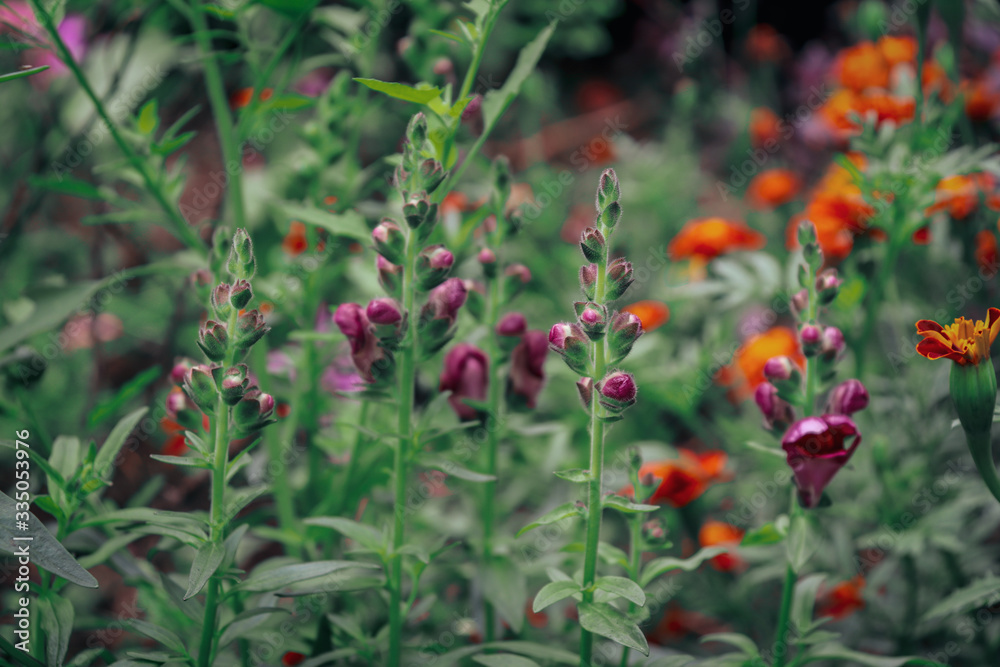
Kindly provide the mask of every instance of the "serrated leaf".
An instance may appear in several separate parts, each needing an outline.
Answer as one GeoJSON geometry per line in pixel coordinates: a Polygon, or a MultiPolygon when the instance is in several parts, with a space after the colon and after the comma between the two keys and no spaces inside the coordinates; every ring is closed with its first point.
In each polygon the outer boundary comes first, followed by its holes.
{"type": "Polygon", "coordinates": [[[197,553],[190,570],[187,589],[182,599],[187,600],[199,593],[221,564],[225,555],[225,546],[219,542],[208,542],[197,553]]]}
{"type": "Polygon", "coordinates": [[[533,612],[537,613],[554,603],[580,592],[580,587],[575,581],[569,580],[558,580],[549,583],[542,587],[536,595],[533,601],[533,612]]]}
{"type": "Polygon", "coordinates": [[[602,497],[602,507],[616,510],[625,513],[631,514],[652,512],[661,508],[659,506],[639,503],[635,503],[624,497],[615,495],[610,495],[602,497]]]}
{"type": "Polygon", "coordinates": [[[373,527],[341,517],[316,517],[304,520],[304,524],[330,528],[335,530],[366,548],[375,551],[382,550],[382,534],[373,527]]]}
{"type": "Polygon", "coordinates": [[[116,458],[124,445],[128,437],[135,427],[148,411],[148,407],[142,407],[127,415],[118,422],[111,432],[98,452],[94,464],[94,474],[97,479],[107,480],[116,458]]]}
{"type": "Polygon", "coordinates": [[[609,604],[592,602],[590,603],[579,603],[578,608],[579,620],[582,627],[590,632],[612,640],[622,645],[639,651],[648,657],[649,651],[647,642],[640,628],[625,614],[609,604]]]}
{"type": "Polygon", "coordinates": [[[188,656],[187,652],[183,643],[179,636],[170,630],[149,622],[139,619],[130,619],[126,621],[129,626],[138,633],[149,638],[154,640],[178,655],[184,656],[188,656]]]}
{"type": "Polygon", "coordinates": [[[589,470],[585,469],[567,469],[569,470],[554,471],[555,476],[573,483],[586,483],[591,481],[591,474],[589,470]]]}
{"type": "Polygon", "coordinates": [[[641,607],[645,605],[646,597],[641,587],[635,582],[625,577],[617,576],[604,576],[598,578],[595,583],[595,588],[623,598],[641,607]]]}
{"type": "Polygon", "coordinates": [[[923,615],[922,621],[930,621],[945,618],[953,617],[983,606],[996,604],[1000,593],[1000,577],[990,575],[952,593],[936,604],[923,615]]]}
{"type": "Polygon", "coordinates": [[[0,491],[0,552],[17,555],[21,544],[29,543],[32,563],[38,567],[79,585],[89,588],[98,588],[98,582],[90,573],[86,571],[32,513],[28,513],[28,531],[17,529],[15,525],[16,501],[0,491]],[[30,542],[14,539],[29,536],[33,538],[30,542]]]}
{"type": "Polygon", "coordinates": [[[369,78],[356,78],[353,80],[371,89],[393,98],[420,104],[426,104],[440,95],[441,90],[436,87],[418,89],[404,84],[393,82],[386,82],[369,78]]]}
{"type": "Polygon", "coordinates": [[[41,625],[46,637],[45,648],[47,663],[50,667],[62,667],[73,628],[74,610],[72,603],[66,598],[54,596],[38,599],[39,610],[41,617],[41,625]]]}
{"type": "Polygon", "coordinates": [[[378,567],[373,564],[355,561],[349,561],[329,560],[295,564],[277,567],[263,572],[254,572],[245,580],[237,585],[236,589],[248,592],[266,592],[275,591],[297,582],[314,579],[342,569],[351,568],[371,568],[378,567]]]}
{"type": "Polygon", "coordinates": [[[558,522],[568,518],[580,516],[580,509],[572,502],[568,502],[558,506],[540,517],[520,530],[516,536],[518,537],[536,528],[558,522]]]}
{"type": "Polygon", "coordinates": [[[726,548],[718,547],[708,547],[700,550],[685,560],[669,557],[657,558],[647,563],[643,569],[639,582],[640,586],[644,588],[655,578],[667,572],[678,570],[691,571],[695,569],[708,559],[726,552],[726,548]]]}

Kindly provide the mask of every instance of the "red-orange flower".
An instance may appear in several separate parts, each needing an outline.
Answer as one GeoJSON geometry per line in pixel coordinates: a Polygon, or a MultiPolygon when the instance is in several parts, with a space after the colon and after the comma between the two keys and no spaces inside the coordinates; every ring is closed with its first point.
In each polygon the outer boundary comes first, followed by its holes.
{"type": "Polygon", "coordinates": [[[996,192],[996,180],[991,174],[981,172],[967,175],[953,175],[941,179],[935,189],[935,202],[925,210],[928,215],[943,210],[947,210],[952,218],[959,220],[967,218],[978,206],[981,197],[985,198],[986,206],[994,210],[1000,209],[1000,197],[996,192]]]}
{"type": "Polygon", "coordinates": [[[865,41],[841,51],[834,66],[837,77],[842,86],[859,93],[869,88],[888,88],[890,76],[890,65],[879,48],[873,42],[865,41]]]}
{"type": "Polygon", "coordinates": [[[784,39],[778,31],[768,24],[757,24],[752,27],[747,35],[745,46],[746,53],[751,58],[759,62],[768,62],[775,63],[779,61],[790,51],[784,39]]]}
{"type": "Polygon", "coordinates": [[[988,83],[982,79],[963,81],[960,88],[965,97],[965,110],[970,119],[977,121],[986,121],[994,115],[1000,102],[1000,93],[990,87],[988,83]]]}
{"type": "MultiPolygon", "coordinates": [[[[737,546],[741,541],[745,532],[732,525],[721,521],[709,520],[702,525],[698,536],[700,547],[723,546],[737,546]]],[[[742,569],[745,565],[745,561],[738,556],[728,553],[724,553],[712,558],[710,562],[717,570],[727,572],[742,569]]]]}
{"type": "Polygon", "coordinates": [[[720,217],[710,217],[692,220],[686,223],[669,244],[668,251],[671,258],[676,261],[694,258],[705,261],[726,253],[741,250],[754,250],[763,248],[767,237],[741,222],[730,221],[720,217]]]}
{"type": "Polygon", "coordinates": [[[842,619],[865,607],[865,602],[862,596],[862,591],[866,583],[863,576],[859,575],[852,579],[841,582],[829,588],[823,587],[817,596],[816,607],[816,617],[822,617],[827,616],[836,619],[842,619]]]}
{"type": "Polygon", "coordinates": [[[759,148],[770,142],[772,144],[776,143],[780,137],[781,122],[778,116],[770,109],[766,107],[757,107],[751,113],[749,128],[749,132],[752,145],[759,148]]]}
{"type": "Polygon", "coordinates": [[[998,246],[996,236],[991,230],[982,230],[976,234],[975,241],[975,250],[974,255],[978,266],[986,273],[996,271],[998,263],[998,246]]]}
{"type": "Polygon", "coordinates": [[[779,356],[788,356],[801,369],[805,369],[805,358],[802,354],[796,332],[788,327],[777,326],[750,338],[738,348],[731,365],[724,370],[720,379],[728,385],[745,379],[746,385],[741,393],[749,396],[765,379],[763,369],[769,359],[779,356]]]}
{"type": "Polygon", "coordinates": [[[877,43],[878,50],[885,61],[891,67],[904,63],[915,63],[918,49],[917,41],[913,38],[908,36],[896,36],[886,35],[879,39],[877,43]]]}
{"type": "MultiPolygon", "coordinates": [[[[239,109],[248,106],[253,99],[254,89],[250,87],[237,90],[230,97],[230,105],[232,109],[239,109]]],[[[273,97],[273,89],[267,88],[262,91],[259,98],[260,101],[267,101],[273,97]]]]}
{"type": "Polygon", "coordinates": [[[293,257],[297,256],[308,249],[308,242],[306,236],[305,225],[297,221],[292,221],[289,232],[285,237],[282,244],[283,250],[289,255],[293,257]]]}
{"type": "Polygon", "coordinates": [[[666,304],[652,300],[642,300],[629,305],[623,308],[624,311],[631,313],[637,316],[641,323],[643,332],[648,333],[658,328],[664,324],[669,320],[670,312],[666,304]]]}
{"type": "Polygon", "coordinates": [[[802,187],[802,181],[794,172],[788,169],[770,169],[762,172],[753,178],[747,188],[746,199],[752,208],[764,210],[771,209],[791,201],[798,194],[802,187]]]}
{"type": "Polygon", "coordinates": [[[916,351],[927,359],[934,360],[944,358],[950,359],[960,365],[977,365],[982,359],[989,359],[990,348],[1000,330],[1000,309],[990,307],[986,321],[975,321],[960,317],[955,319],[954,323],[945,326],[929,320],[921,320],[916,323],[917,333],[924,337],[916,347],[916,351]]]}
{"type": "MultiPolygon", "coordinates": [[[[703,494],[712,484],[729,480],[725,467],[728,457],[725,452],[718,450],[697,453],[684,448],[678,448],[678,458],[646,463],[639,470],[640,480],[650,475],[658,482],[658,486],[648,501],[653,504],[667,504],[676,508],[682,507],[692,502],[703,494]]],[[[622,495],[634,496],[634,490],[629,486],[622,490],[622,495]]]]}

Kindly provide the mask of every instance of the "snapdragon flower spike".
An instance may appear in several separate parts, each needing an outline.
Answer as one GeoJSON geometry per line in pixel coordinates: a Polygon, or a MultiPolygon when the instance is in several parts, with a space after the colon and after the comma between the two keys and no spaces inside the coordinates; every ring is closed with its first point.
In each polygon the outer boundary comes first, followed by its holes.
{"type": "Polygon", "coordinates": [[[588,262],[598,262],[603,256],[606,241],[604,236],[597,228],[587,228],[581,235],[580,247],[583,253],[588,262]]]}
{"type": "Polygon", "coordinates": [[[504,293],[508,299],[513,299],[522,292],[524,288],[531,280],[531,272],[524,264],[512,264],[507,267],[504,272],[504,293]]]}
{"type": "Polygon", "coordinates": [[[429,290],[441,284],[448,276],[454,263],[454,255],[443,245],[438,244],[426,247],[418,255],[416,271],[418,285],[423,290],[429,290]]]}
{"type": "Polygon", "coordinates": [[[486,401],[489,379],[489,357],[482,350],[468,343],[459,343],[447,353],[439,383],[439,390],[452,392],[447,400],[461,421],[469,421],[475,419],[483,414],[481,410],[466,403],[466,399],[478,402],[486,401]]]}
{"type": "Polygon", "coordinates": [[[426,354],[431,354],[442,348],[450,339],[453,334],[453,326],[456,321],[458,312],[467,299],[468,291],[463,280],[456,278],[449,278],[430,292],[428,299],[421,312],[420,319],[421,332],[420,341],[426,354]]]}
{"type": "Polygon", "coordinates": [[[591,264],[582,266],[579,273],[579,279],[581,288],[587,300],[592,300],[595,296],[596,284],[598,272],[598,265],[593,263],[591,264]]]}
{"type": "Polygon", "coordinates": [[[613,414],[618,414],[635,403],[637,394],[637,388],[633,375],[620,371],[612,371],[595,385],[600,405],[613,414]]]}
{"type": "Polygon", "coordinates": [[[851,378],[837,385],[831,392],[828,399],[826,410],[826,414],[845,415],[850,415],[866,408],[869,403],[869,395],[867,390],[859,380],[851,378]]]}
{"type": "Polygon", "coordinates": [[[557,323],[551,328],[548,338],[550,349],[560,355],[570,369],[581,375],[588,375],[590,362],[590,350],[588,338],[582,328],[577,323],[557,323]]]}
{"type": "Polygon", "coordinates": [[[231,312],[232,307],[230,301],[231,285],[227,283],[219,283],[212,291],[210,297],[210,303],[217,317],[223,320],[227,319],[231,312]]]}
{"type": "Polygon", "coordinates": [[[384,290],[391,296],[398,298],[400,297],[402,282],[402,266],[398,264],[393,264],[381,255],[377,255],[376,260],[376,267],[379,283],[384,290]]]}
{"type": "Polygon", "coordinates": [[[783,430],[795,420],[795,412],[790,403],[780,397],[776,386],[768,382],[763,382],[756,388],[754,397],[755,401],[763,416],[763,425],[766,430],[773,431],[783,430]]]}
{"type": "Polygon", "coordinates": [[[227,271],[238,279],[249,280],[254,276],[256,268],[252,242],[245,229],[239,228],[234,234],[231,251],[227,263],[227,271]]]}
{"type": "Polygon", "coordinates": [[[387,377],[391,368],[391,359],[379,345],[373,326],[367,317],[365,310],[357,303],[347,303],[339,305],[334,315],[334,322],[350,343],[351,358],[359,374],[365,382],[374,383],[377,379],[373,369],[380,370],[379,379],[387,377]]]}
{"type": "Polygon", "coordinates": [[[794,423],[782,437],[782,446],[786,453],[787,462],[792,470],[801,505],[807,508],[813,508],[819,505],[824,490],[836,474],[849,460],[861,441],[861,434],[850,417],[843,415],[809,416],[794,423]]]}
{"type": "Polygon", "coordinates": [[[624,295],[630,285],[634,282],[632,264],[623,258],[617,258],[611,262],[607,269],[606,300],[612,301],[617,299],[624,295]]]}
{"type": "Polygon", "coordinates": [[[225,357],[228,344],[228,335],[226,326],[218,322],[211,320],[207,320],[199,329],[199,337],[197,342],[199,347],[211,361],[220,361],[225,357]]]}
{"type": "Polygon", "coordinates": [[[580,326],[590,339],[594,341],[600,341],[604,336],[607,323],[607,312],[604,306],[591,302],[576,302],[574,306],[580,326]]]}
{"type": "Polygon", "coordinates": [[[213,376],[212,367],[202,364],[189,369],[184,380],[184,390],[195,405],[206,414],[213,414],[219,396],[216,382],[213,376]]]}
{"type": "Polygon", "coordinates": [[[622,360],[630,353],[635,342],[643,333],[642,323],[640,318],[632,312],[624,311],[619,311],[612,317],[607,336],[607,341],[610,358],[609,363],[614,364],[622,360]]]}
{"type": "Polygon", "coordinates": [[[822,330],[818,325],[811,323],[805,323],[800,326],[799,331],[799,338],[803,355],[809,357],[817,355],[820,351],[822,344],[823,334],[822,330]]]}
{"type": "Polygon", "coordinates": [[[545,384],[544,364],[549,348],[546,334],[542,331],[533,330],[525,333],[520,343],[511,354],[507,392],[508,405],[516,409],[520,408],[535,409],[537,402],[537,398],[545,384]]]}
{"type": "Polygon", "coordinates": [[[243,309],[249,304],[253,297],[253,292],[250,283],[246,280],[237,280],[230,289],[229,298],[230,305],[238,311],[243,309]]]}
{"type": "Polygon", "coordinates": [[[402,230],[395,221],[384,217],[372,232],[373,245],[377,253],[393,264],[402,264],[404,260],[406,240],[402,230]]]}
{"type": "Polygon", "coordinates": [[[267,326],[263,316],[256,308],[241,315],[237,321],[236,332],[234,336],[234,345],[241,351],[247,351],[271,329],[267,326]]]}
{"type": "Polygon", "coordinates": [[[836,299],[843,281],[838,276],[837,269],[830,268],[818,273],[815,285],[820,304],[825,305],[829,304],[836,299]]]}

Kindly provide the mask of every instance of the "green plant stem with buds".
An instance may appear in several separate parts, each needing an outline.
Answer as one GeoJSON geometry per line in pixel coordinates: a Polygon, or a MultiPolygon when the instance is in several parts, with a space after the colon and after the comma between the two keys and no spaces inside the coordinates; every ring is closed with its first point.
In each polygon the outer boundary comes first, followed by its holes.
{"type": "MultiPolygon", "coordinates": [[[[602,513],[602,496],[601,489],[603,469],[605,425],[601,418],[604,412],[597,395],[596,385],[606,372],[606,339],[602,338],[594,344],[593,376],[594,387],[591,406],[590,478],[588,484],[588,510],[583,577],[583,602],[588,603],[593,602],[594,594],[590,588],[595,584],[602,513]]],[[[598,261],[594,303],[605,306],[606,294],[606,277],[608,261],[608,247],[605,243],[598,261]]],[[[591,663],[594,639],[593,634],[581,628],[580,659],[581,667],[589,667],[591,663]]]]}
{"type": "Polygon", "coordinates": [[[138,173],[146,189],[170,221],[174,235],[190,248],[207,258],[207,248],[182,215],[179,208],[169,200],[160,183],[150,172],[148,166],[124,138],[120,131],[73,57],[54,24],[50,15],[39,0],[31,0],[32,6],[57,50],[58,55],[72,73],[104,122],[113,139],[130,164],[138,173]]]}
{"type": "Polygon", "coordinates": [[[389,556],[390,566],[389,571],[390,604],[389,613],[390,629],[388,666],[399,667],[402,650],[402,555],[400,551],[404,545],[408,464],[413,443],[412,420],[414,405],[414,393],[416,357],[418,346],[418,315],[415,310],[417,240],[417,231],[410,229],[407,233],[405,261],[402,273],[402,291],[404,312],[409,314],[407,336],[400,352],[399,373],[398,442],[394,455],[394,520],[392,550],[389,556]]]}
{"type": "MultiPolygon", "coordinates": [[[[220,393],[215,410],[215,432],[213,454],[210,519],[210,541],[217,544],[224,539],[227,517],[224,512],[225,506],[225,492],[229,442],[228,430],[229,424],[229,408],[220,393]]],[[[199,667],[210,667],[213,661],[214,644],[217,637],[216,628],[218,612],[218,604],[221,584],[218,578],[214,575],[208,580],[205,604],[205,613],[199,647],[198,661],[199,667]]],[[[235,361],[236,349],[233,337],[237,325],[238,311],[232,307],[228,320],[227,330],[231,332],[223,368],[230,368],[235,361]]]]}

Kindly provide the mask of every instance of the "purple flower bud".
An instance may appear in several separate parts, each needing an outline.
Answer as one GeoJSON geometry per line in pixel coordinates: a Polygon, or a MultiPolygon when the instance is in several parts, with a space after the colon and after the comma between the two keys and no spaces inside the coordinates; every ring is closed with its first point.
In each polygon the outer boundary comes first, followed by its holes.
{"type": "Polygon", "coordinates": [[[773,382],[787,382],[792,380],[799,375],[798,369],[790,358],[786,356],[777,356],[769,359],[765,364],[763,370],[764,375],[767,380],[773,382]]]}
{"type": "Polygon", "coordinates": [[[385,297],[372,300],[368,305],[366,311],[367,318],[374,324],[389,325],[396,325],[403,321],[403,316],[400,306],[394,299],[385,297]]]}
{"type": "Polygon", "coordinates": [[[520,343],[512,352],[509,372],[508,401],[514,406],[518,407],[522,405],[529,409],[536,408],[537,398],[545,384],[544,364],[548,351],[547,337],[543,331],[532,330],[525,333],[520,343]]]}
{"type": "Polygon", "coordinates": [[[421,289],[427,290],[437,286],[448,276],[454,263],[454,255],[442,245],[432,245],[423,249],[418,256],[417,277],[421,289]]]}
{"type": "Polygon", "coordinates": [[[376,251],[389,262],[397,264],[402,264],[404,260],[406,239],[400,227],[392,220],[384,217],[372,232],[373,243],[376,251]]]}
{"type": "Polygon", "coordinates": [[[467,123],[471,122],[480,114],[482,103],[482,96],[477,94],[470,100],[463,110],[461,115],[462,121],[467,123]]]}
{"type": "Polygon", "coordinates": [[[445,358],[439,385],[439,391],[451,391],[448,401],[462,422],[475,419],[481,412],[463,402],[463,398],[478,401],[484,401],[487,395],[489,379],[489,358],[482,350],[468,343],[460,343],[449,351],[445,358]]]}
{"type": "Polygon", "coordinates": [[[792,424],[782,438],[782,446],[786,453],[788,464],[792,469],[801,504],[807,508],[817,507],[825,488],[836,474],[848,461],[861,441],[861,434],[851,419],[843,415],[824,415],[807,417],[792,424]],[[850,447],[845,447],[846,441],[853,437],[850,447]]]}
{"type": "Polygon", "coordinates": [[[801,325],[799,329],[799,338],[802,348],[803,354],[808,357],[813,356],[818,353],[822,342],[823,333],[819,326],[811,323],[801,325]]]}
{"type": "Polygon", "coordinates": [[[199,329],[199,334],[198,345],[208,358],[213,361],[220,361],[225,357],[228,345],[228,333],[225,325],[208,319],[199,329]]]}
{"type": "Polygon", "coordinates": [[[583,330],[591,340],[600,340],[603,338],[607,323],[606,318],[606,310],[603,306],[590,302],[576,302],[574,305],[578,317],[578,321],[583,330]]]}
{"type": "Polygon", "coordinates": [[[518,312],[512,312],[503,316],[498,323],[495,330],[497,336],[504,337],[519,337],[523,335],[527,329],[527,324],[525,316],[518,312]]]}
{"type": "Polygon", "coordinates": [[[258,399],[260,403],[260,414],[263,416],[271,414],[274,408],[274,399],[270,394],[262,393],[258,399]]]}
{"type": "Polygon", "coordinates": [[[596,386],[599,403],[612,413],[618,413],[634,404],[637,396],[637,388],[633,375],[620,371],[613,371],[604,377],[596,386]]]}
{"type": "Polygon", "coordinates": [[[837,270],[833,268],[828,268],[820,273],[817,277],[815,285],[819,298],[820,303],[825,305],[831,303],[837,296],[843,281],[839,278],[837,270]]]}
{"type": "Polygon", "coordinates": [[[504,284],[504,293],[508,299],[512,299],[522,291],[525,285],[531,281],[531,273],[529,269],[522,264],[512,264],[505,269],[504,274],[506,278],[504,284]]]}
{"type": "Polygon", "coordinates": [[[592,300],[595,295],[595,291],[598,272],[598,265],[593,263],[588,265],[582,266],[579,273],[579,277],[581,288],[585,296],[588,300],[592,300]]]}
{"type": "Polygon", "coordinates": [[[850,415],[866,408],[869,403],[869,395],[863,384],[858,379],[849,379],[837,385],[832,391],[828,399],[826,413],[837,415],[850,415]]]}
{"type": "Polygon", "coordinates": [[[843,333],[836,327],[830,326],[823,329],[819,351],[823,359],[827,361],[832,361],[838,359],[844,352],[846,345],[843,333]]]}
{"type": "Polygon", "coordinates": [[[274,408],[274,401],[271,395],[262,393],[257,387],[251,387],[234,406],[232,411],[233,419],[239,429],[245,432],[251,432],[259,429],[268,424],[274,408]]]}
{"type": "Polygon", "coordinates": [[[210,297],[211,304],[217,316],[223,319],[227,318],[230,312],[231,307],[230,300],[231,286],[227,283],[219,283],[213,290],[210,297]]]}
{"type": "Polygon", "coordinates": [[[165,404],[166,410],[170,415],[175,415],[182,410],[187,409],[189,406],[187,399],[184,393],[175,389],[176,390],[170,392],[167,397],[165,404]]]}
{"type": "Polygon", "coordinates": [[[593,391],[593,379],[589,377],[581,377],[576,383],[578,393],[585,409],[589,410],[591,406],[593,391]]]}
{"type": "Polygon", "coordinates": [[[759,384],[754,395],[755,401],[763,416],[764,428],[768,430],[781,430],[787,427],[795,418],[794,410],[790,404],[779,396],[777,387],[767,382],[759,384]]]}
{"type": "Polygon", "coordinates": [[[479,252],[477,256],[477,261],[483,264],[494,264],[497,260],[496,254],[491,249],[487,248],[482,248],[479,252]]]}
{"type": "MultiPolygon", "coordinates": [[[[376,379],[373,367],[384,369],[383,361],[387,365],[391,360],[379,345],[373,326],[369,320],[365,311],[361,306],[355,303],[346,303],[339,306],[334,314],[334,322],[345,336],[350,344],[351,358],[361,377],[368,383],[374,383],[376,379]]],[[[383,374],[379,377],[384,377],[388,374],[383,374]]]]}
{"type": "Polygon", "coordinates": [[[463,280],[456,278],[450,278],[430,292],[424,311],[429,313],[431,319],[447,320],[452,325],[456,319],[458,311],[465,302],[467,297],[467,288],[463,280]]]}
{"type": "Polygon", "coordinates": [[[635,342],[643,333],[641,319],[633,313],[626,311],[620,311],[612,318],[607,340],[610,353],[610,363],[617,363],[626,357],[630,352],[635,342]]]}
{"type": "Polygon", "coordinates": [[[192,366],[192,363],[187,360],[182,360],[175,363],[170,375],[172,381],[176,384],[181,384],[192,366]]]}
{"type": "Polygon", "coordinates": [[[589,342],[583,329],[577,323],[556,323],[551,329],[548,336],[549,348],[561,355],[569,367],[580,375],[585,375],[589,365],[590,353],[589,342]]]}
{"type": "Polygon", "coordinates": [[[268,332],[270,328],[267,326],[263,316],[256,308],[240,315],[237,322],[236,333],[234,339],[234,343],[238,349],[244,351],[248,350],[268,332]]]}
{"type": "Polygon", "coordinates": [[[190,368],[184,380],[184,388],[188,396],[198,408],[207,414],[213,414],[218,397],[218,392],[211,367],[203,364],[190,368]]]}
{"type": "Polygon", "coordinates": [[[230,291],[229,300],[233,308],[240,310],[246,307],[253,298],[253,292],[250,283],[246,280],[238,280],[233,285],[230,291]]]}
{"type": "Polygon", "coordinates": [[[583,253],[588,262],[597,262],[603,259],[606,243],[604,235],[597,229],[588,227],[581,235],[580,247],[583,253]]]}
{"type": "Polygon", "coordinates": [[[608,266],[607,273],[606,299],[610,301],[620,298],[634,281],[633,275],[633,271],[631,263],[622,258],[617,258],[608,266]]]}
{"type": "Polygon", "coordinates": [[[808,311],[808,289],[802,289],[793,296],[790,301],[790,307],[793,314],[797,317],[808,311]]]}
{"type": "Polygon", "coordinates": [[[398,297],[402,282],[402,266],[390,262],[381,255],[376,255],[376,266],[379,283],[388,294],[398,297]]]}

